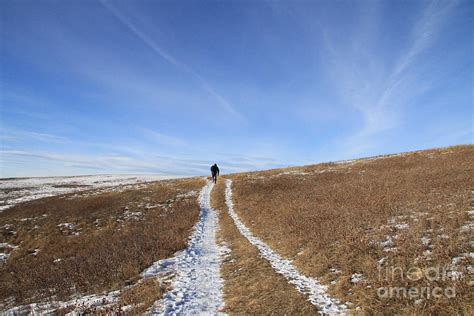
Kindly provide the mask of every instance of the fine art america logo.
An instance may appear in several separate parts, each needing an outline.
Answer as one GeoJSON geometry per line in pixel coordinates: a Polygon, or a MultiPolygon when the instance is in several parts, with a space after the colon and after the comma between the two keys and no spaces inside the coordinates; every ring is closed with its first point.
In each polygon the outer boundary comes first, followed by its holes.
{"type": "Polygon", "coordinates": [[[440,286],[440,284],[450,284],[461,277],[461,273],[454,270],[453,266],[447,265],[448,266],[422,268],[414,266],[407,269],[400,267],[379,267],[379,281],[384,282],[391,282],[416,283],[423,284],[423,286],[394,286],[378,287],[377,292],[379,298],[394,298],[401,299],[406,298],[415,300],[420,299],[441,298],[439,297],[454,298],[456,295],[456,290],[454,286],[440,286]]]}

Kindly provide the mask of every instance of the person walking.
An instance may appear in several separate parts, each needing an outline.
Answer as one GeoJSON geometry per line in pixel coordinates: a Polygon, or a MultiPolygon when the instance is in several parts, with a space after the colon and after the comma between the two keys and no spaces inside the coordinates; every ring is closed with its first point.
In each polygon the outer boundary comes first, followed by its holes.
{"type": "Polygon", "coordinates": [[[212,179],[215,184],[217,181],[217,177],[219,174],[219,169],[216,163],[215,164],[211,166],[210,171],[211,169],[212,179]]]}

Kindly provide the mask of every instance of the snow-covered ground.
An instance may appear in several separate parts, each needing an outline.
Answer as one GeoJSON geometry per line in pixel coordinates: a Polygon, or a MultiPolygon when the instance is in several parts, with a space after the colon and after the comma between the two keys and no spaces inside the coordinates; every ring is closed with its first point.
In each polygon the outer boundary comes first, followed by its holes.
{"type": "MultiPolygon", "coordinates": [[[[68,301],[55,301],[39,303],[36,303],[14,307],[8,310],[1,312],[1,315],[9,316],[24,315],[53,315],[62,309],[72,308],[73,310],[67,315],[78,315],[85,314],[85,311],[95,308],[103,309],[112,306],[118,302],[120,291],[115,291],[101,295],[90,295],[74,298],[68,301]]],[[[122,307],[122,311],[126,309],[122,307]]]]}
{"type": "Polygon", "coordinates": [[[335,299],[330,297],[327,293],[327,287],[321,284],[315,279],[301,274],[292,263],[291,261],[283,258],[260,239],[254,236],[250,230],[243,223],[235,212],[232,199],[232,181],[228,179],[226,183],[225,198],[229,213],[241,234],[247,238],[251,244],[257,247],[262,257],[269,261],[274,270],[278,273],[282,275],[302,293],[308,295],[309,300],[321,313],[330,314],[338,314],[347,312],[347,307],[335,299]]]}
{"type": "Polygon", "coordinates": [[[163,299],[155,302],[151,310],[151,314],[158,314],[175,315],[180,314],[193,315],[206,313],[211,314],[216,314],[223,305],[223,299],[222,295],[223,281],[220,275],[220,269],[221,259],[227,251],[225,247],[218,245],[216,241],[216,233],[218,229],[218,217],[216,211],[210,207],[210,193],[214,185],[212,182],[208,182],[200,193],[199,200],[201,211],[199,219],[195,226],[186,249],[178,253],[174,257],[158,261],[142,273],[143,277],[174,275],[171,285],[172,289],[164,295],[163,299]]]}
{"type": "Polygon", "coordinates": [[[122,185],[129,185],[174,178],[178,178],[178,176],[170,176],[154,174],[139,174],[135,175],[95,175],[85,176],[63,177],[28,178],[6,179],[0,180],[0,212],[19,203],[41,198],[46,197],[92,189],[112,187],[122,185]]]}

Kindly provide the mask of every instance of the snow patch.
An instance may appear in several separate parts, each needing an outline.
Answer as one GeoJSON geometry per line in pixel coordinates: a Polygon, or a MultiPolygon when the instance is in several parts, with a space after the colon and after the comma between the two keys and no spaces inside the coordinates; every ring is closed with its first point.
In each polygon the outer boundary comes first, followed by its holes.
{"type": "Polygon", "coordinates": [[[69,236],[79,236],[80,234],[81,229],[76,229],[76,225],[72,223],[61,223],[57,225],[58,229],[64,234],[68,235],[69,236]]]}
{"type": "Polygon", "coordinates": [[[0,243],[0,248],[7,249],[13,249],[11,250],[18,248],[18,246],[12,244],[6,243],[0,243]]]}
{"type": "Polygon", "coordinates": [[[63,229],[68,229],[73,230],[75,227],[75,225],[71,223],[61,223],[57,225],[58,228],[63,229]]]}
{"type": "Polygon", "coordinates": [[[310,175],[311,173],[301,171],[297,171],[295,170],[293,171],[286,171],[278,174],[275,176],[286,175],[310,175]]]}
{"type": "Polygon", "coordinates": [[[9,253],[0,253],[0,263],[2,262],[6,262],[8,259],[10,255],[9,253]]]}
{"type": "Polygon", "coordinates": [[[186,193],[182,193],[177,195],[176,197],[180,199],[183,198],[187,198],[194,197],[198,196],[198,193],[196,191],[192,190],[193,191],[190,191],[186,193]]]}
{"type": "Polygon", "coordinates": [[[474,222],[467,222],[466,224],[461,227],[460,231],[463,232],[469,232],[473,230],[474,230],[474,222]]]}
{"type": "Polygon", "coordinates": [[[123,219],[128,220],[139,220],[143,217],[143,213],[139,211],[135,212],[129,210],[125,210],[125,212],[123,214],[123,219]]]}
{"type": "Polygon", "coordinates": [[[421,237],[421,242],[424,246],[428,246],[430,243],[431,239],[425,236],[421,237]]]}
{"type": "Polygon", "coordinates": [[[394,225],[394,227],[400,230],[406,229],[410,226],[409,225],[405,223],[400,223],[402,224],[398,224],[394,225]]]}
{"type": "Polygon", "coordinates": [[[386,236],[384,241],[380,242],[380,245],[385,249],[391,247],[393,245],[393,241],[391,236],[386,236]]]}
{"type": "Polygon", "coordinates": [[[363,275],[359,273],[355,273],[351,275],[350,282],[355,284],[364,281],[363,275]]]}
{"type": "Polygon", "coordinates": [[[85,314],[86,311],[97,307],[104,308],[114,305],[118,302],[120,291],[116,291],[101,295],[89,295],[75,298],[68,301],[56,301],[17,306],[3,312],[2,315],[8,316],[23,315],[47,315],[54,314],[57,310],[69,308],[74,308],[74,310],[67,315],[80,315],[85,314]]]}
{"type": "Polygon", "coordinates": [[[386,263],[387,257],[383,257],[377,261],[378,265],[380,266],[384,265],[385,261],[386,263]]]}

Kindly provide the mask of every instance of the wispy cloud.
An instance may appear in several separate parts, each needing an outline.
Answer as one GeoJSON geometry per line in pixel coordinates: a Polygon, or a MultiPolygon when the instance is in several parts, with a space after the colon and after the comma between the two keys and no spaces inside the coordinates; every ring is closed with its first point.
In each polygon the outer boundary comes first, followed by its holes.
{"type": "Polygon", "coordinates": [[[40,141],[47,142],[59,143],[63,143],[68,141],[68,139],[64,137],[50,134],[44,133],[33,132],[30,132],[26,133],[26,137],[27,136],[40,141]]]}
{"type": "Polygon", "coordinates": [[[138,128],[138,129],[146,138],[150,140],[158,143],[162,145],[176,147],[183,147],[188,145],[188,143],[184,140],[177,137],[172,136],[145,128],[138,128]]]}
{"type": "Polygon", "coordinates": [[[149,36],[145,32],[141,30],[116,7],[112,5],[109,1],[104,0],[100,0],[104,7],[110,12],[124,25],[141,40],[146,45],[162,58],[182,71],[188,73],[198,81],[202,88],[214,98],[223,110],[235,117],[241,119],[245,118],[229,101],[216,91],[216,89],[203,77],[188,65],[180,61],[175,57],[160,46],[149,36]]]}
{"type": "MultiPolygon", "coordinates": [[[[209,172],[210,161],[188,158],[183,158],[171,156],[159,156],[155,155],[137,156],[92,154],[75,155],[49,151],[47,152],[42,151],[13,149],[9,150],[4,149],[0,149],[0,166],[6,162],[12,162],[15,164],[20,164],[26,168],[30,168],[29,175],[34,176],[43,175],[42,171],[42,167],[51,166],[60,170],[67,170],[72,174],[84,174],[84,172],[103,173],[127,173],[131,172],[150,173],[157,173],[169,175],[207,175],[209,172]]],[[[218,162],[224,173],[239,172],[254,169],[263,169],[281,166],[271,159],[246,157],[237,157],[221,157],[222,163],[218,162]]],[[[0,168],[0,177],[4,177],[13,176],[6,171],[0,168]]],[[[48,174],[52,175],[50,169],[48,174]]]]}
{"type": "MultiPolygon", "coordinates": [[[[415,81],[416,68],[421,55],[435,42],[438,33],[456,2],[432,1],[424,8],[418,21],[412,28],[410,36],[411,42],[405,50],[400,52],[398,59],[394,64],[380,58],[374,49],[376,42],[373,25],[360,23],[368,29],[355,31],[347,47],[342,46],[333,38],[330,30],[325,30],[323,36],[326,50],[330,64],[327,70],[334,80],[336,89],[343,100],[362,115],[363,123],[355,133],[342,142],[345,151],[352,155],[363,153],[377,145],[377,138],[381,133],[398,127],[403,118],[404,108],[420,93],[430,88],[425,85],[422,90],[414,88],[418,86],[415,81]]],[[[381,14],[376,10],[367,10],[363,19],[373,22],[379,21],[373,15],[381,14]]]]}
{"type": "Polygon", "coordinates": [[[416,59],[424,50],[428,48],[436,38],[436,34],[451,11],[456,6],[458,1],[451,0],[453,1],[430,1],[424,11],[420,19],[415,25],[412,32],[412,43],[408,50],[401,56],[396,65],[391,76],[392,81],[396,84],[396,78],[400,76],[416,59]]]}
{"type": "MultiPolygon", "coordinates": [[[[267,158],[275,156],[270,153],[268,157],[250,154],[246,152],[239,154],[227,152],[215,152],[209,148],[195,147],[184,139],[157,131],[141,127],[135,127],[138,137],[127,139],[115,139],[113,143],[105,143],[93,142],[34,131],[26,131],[15,129],[1,129],[2,134],[9,137],[4,139],[5,145],[0,147],[0,165],[22,165],[21,169],[29,168],[30,175],[42,175],[47,174],[45,167],[50,166],[49,173],[54,172],[54,166],[63,172],[67,170],[73,174],[81,174],[85,172],[100,173],[128,172],[159,173],[174,175],[194,175],[207,174],[212,163],[217,162],[221,167],[224,173],[273,168],[287,165],[274,158],[267,158]],[[53,150],[39,150],[43,146],[38,146],[38,142],[61,144],[53,150]],[[162,152],[175,152],[167,155],[162,152]],[[13,147],[5,146],[13,143],[13,147]],[[189,157],[199,157],[198,159],[189,157]],[[181,156],[178,152],[182,152],[181,156]]],[[[11,176],[6,169],[0,168],[0,175],[5,176],[11,176]]],[[[260,150],[264,146],[255,146],[260,150]]]]}
{"type": "Polygon", "coordinates": [[[70,141],[68,138],[62,136],[54,135],[53,134],[34,131],[27,131],[23,130],[13,129],[0,128],[2,135],[2,139],[7,140],[14,141],[21,140],[38,141],[48,143],[54,143],[63,144],[70,141]]]}
{"type": "Polygon", "coordinates": [[[104,172],[124,172],[141,169],[141,170],[150,172],[157,172],[161,168],[165,169],[156,161],[146,161],[134,159],[133,157],[121,156],[87,155],[77,155],[65,154],[54,152],[46,152],[30,150],[0,150],[0,162],[11,157],[15,157],[15,160],[20,159],[30,159],[23,162],[28,162],[33,166],[39,166],[40,164],[53,163],[59,167],[69,167],[69,168],[80,165],[82,169],[87,168],[98,170],[102,170],[104,172]]]}

